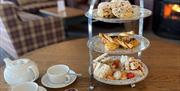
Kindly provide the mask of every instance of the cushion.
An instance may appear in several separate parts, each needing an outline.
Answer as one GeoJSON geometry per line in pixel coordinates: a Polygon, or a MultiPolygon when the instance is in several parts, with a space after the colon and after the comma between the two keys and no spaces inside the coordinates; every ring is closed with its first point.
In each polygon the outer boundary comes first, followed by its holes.
{"type": "Polygon", "coordinates": [[[45,8],[53,6],[56,6],[57,4],[57,2],[55,1],[47,1],[49,2],[38,3],[34,3],[26,5],[21,7],[22,10],[26,10],[39,9],[45,8]]]}
{"type": "Polygon", "coordinates": [[[17,0],[3,0],[5,1],[9,1],[15,3],[17,5],[18,5],[17,0]]]}
{"type": "Polygon", "coordinates": [[[36,0],[39,2],[44,2],[49,1],[51,0],[36,0]]]}
{"type": "Polygon", "coordinates": [[[43,18],[37,15],[25,12],[19,12],[18,14],[20,19],[22,20],[20,21],[29,21],[34,20],[41,19],[43,18]]]}
{"type": "Polygon", "coordinates": [[[38,1],[36,0],[17,0],[17,3],[20,5],[25,5],[35,3],[38,1]]]}

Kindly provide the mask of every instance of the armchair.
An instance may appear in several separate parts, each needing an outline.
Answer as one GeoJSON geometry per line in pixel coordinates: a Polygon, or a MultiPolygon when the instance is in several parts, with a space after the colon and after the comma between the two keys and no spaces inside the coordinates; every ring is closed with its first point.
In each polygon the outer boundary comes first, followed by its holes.
{"type": "Polygon", "coordinates": [[[38,48],[44,47],[48,45],[56,43],[64,40],[65,38],[64,33],[63,22],[61,18],[53,17],[49,17],[35,20],[29,21],[21,21],[20,17],[18,16],[18,12],[21,12],[15,5],[11,4],[0,4],[0,47],[10,54],[15,58],[16,58],[26,53],[34,50],[38,48]]]}

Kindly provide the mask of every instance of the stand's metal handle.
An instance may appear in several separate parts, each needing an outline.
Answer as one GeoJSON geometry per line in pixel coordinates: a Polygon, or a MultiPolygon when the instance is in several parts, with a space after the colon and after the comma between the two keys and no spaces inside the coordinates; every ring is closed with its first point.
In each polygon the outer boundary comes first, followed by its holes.
{"type": "MultiPolygon", "coordinates": [[[[140,0],[140,13],[139,26],[139,35],[142,36],[143,36],[143,32],[144,24],[144,18],[141,16],[144,16],[144,9],[143,11],[144,5],[144,0],[140,0]]],[[[141,57],[142,53],[143,52],[138,52],[138,57],[141,57]]]]}
{"type": "Polygon", "coordinates": [[[134,84],[130,84],[130,85],[133,89],[136,85],[134,84]]]}
{"type": "MultiPolygon", "coordinates": [[[[93,35],[92,28],[92,24],[93,20],[92,15],[93,17],[93,11],[95,4],[97,0],[91,0],[90,5],[90,7],[88,13],[88,31],[89,41],[91,39],[93,35]]],[[[93,80],[93,60],[92,62],[93,58],[92,52],[93,52],[92,48],[89,48],[89,72],[90,70],[89,75],[90,75],[89,78],[89,86],[88,91],[92,91],[94,89],[93,80]]]]}

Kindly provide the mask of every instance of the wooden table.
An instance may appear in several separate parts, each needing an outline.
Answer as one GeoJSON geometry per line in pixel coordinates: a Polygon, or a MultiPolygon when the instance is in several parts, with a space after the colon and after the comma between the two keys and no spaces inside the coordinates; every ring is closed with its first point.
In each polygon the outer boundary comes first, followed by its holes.
{"type": "Polygon", "coordinates": [[[84,15],[84,11],[80,9],[68,7],[65,8],[65,11],[58,11],[58,8],[56,7],[52,7],[48,8],[40,9],[40,12],[43,13],[50,15],[56,16],[64,18],[73,18],[71,17],[75,18],[73,17],[83,16],[84,15]]]}
{"type": "MultiPolygon", "coordinates": [[[[131,88],[130,86],[114,86],[106,85],[96,81],[95,82],[96,87],[95,87],[94,91],[180,91],[180,45],[170,42],[157,39],[151,39],[151,47],[146,50],[143,52],[142,61],[147,65],[149,69],[149,73],[147,78],[144,81],[137,83],[135,88],[131,88]]],[[[36,81],[40,86],[41,84],[40,80],[43,74],[45,74],[47,69],[51,66],[57,64],[65,64],[69,65],[72,69],[79,73],[83,73],[83,76],[79,78],[71,85],[67,87],[60,89],[52,89],[48,88],[47,87],[48,91],[64,91],[64,89],[71,88],[73,87],[79,89],[79,91],[87,91],[89,77],[88,79],[88,49],[86,46],[87,39],[76,39],[78,40],[73,40],[64,42],[46,47],[29,53],[23,56],[24,57],[29,58],[36,62],[39,66],[40,72],[40,78],[36,81]]],[[[7,91],[8,87],[8,86],[4,84],[3,79],[2,73],[0,73],[1,82],[0,85],[0,91],[7,91]]]]}
{"type": "MultiPolygon", "coordinates": [[[[87,21],[87,19],[84,15],[85,12],[83,10],[75,8],[70,7],[66,7],[65,10],[66,11],[61,11],[59,12],[57,7],[52,7],[48,8],[40,9],[40,11],[43,15],[48,16],[53,16],[60,17],[64,19],[64,23],[65,29],[69,27],[69,26],[71,27],[73,25],[81,24],[83,22],[87,21]]],[[[68,30],[66,30],[66,34],[68,37],[68,30]]]]}

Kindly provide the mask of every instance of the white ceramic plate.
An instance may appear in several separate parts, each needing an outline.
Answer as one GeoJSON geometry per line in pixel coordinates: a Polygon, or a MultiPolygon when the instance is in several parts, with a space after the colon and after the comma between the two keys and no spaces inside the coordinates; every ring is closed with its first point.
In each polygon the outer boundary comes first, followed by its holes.
{"type": "MultiPolygon", "coordinates": [[[[95,9],[93,10],[93,14],[92,18],[100,21],[112,23],[120,23],[132,21],[140,19],[141,17],[144,18],[145,18],[151,15],[152,13],[152,11],[147,9],[142,8],[144,9],[142,9],[144,13],[145,14],[141,14],[140,11],[140,7],[136,5],[132,5],[134,13],[132,17],[126,18],[103,18],[97,15],[97,9],[95,9]]],[[[88,14],[88,11],[85,15],[86,17],[90,16],[88,14]]]]}
{"type": "MultiPolygon", "coordinates": [[[[42,77],[41,81],[44,86],[50,88],[62,88],[67,86],[73,83],[77,78],[77,76],[75,75],[70,75],[71,79],[69,82],[70,83],[65,83],[57,84],[51,83],[48,78],[47,74],[46,74],[42,77]]],[[[70,73],[74,74],[76,73],[72,70],[70,70],[70,73]]]]}
{"type": "MultiPolygon", "coordinates": [[[[139,41],[140,43],[137,47],[130,49],[117,49],[113,51],[107,51],[105,48],[104,44],[101,40],[97,34],[96,36],[95,36],[89,40],[87,44],[89,48],[93,49],[94,51],[102,53],[117,54],[131,54],[139,52],[144,50],[150,46],[150,44],[149,40],[142,36],[138,35],[134,35],[131,37],[133,37],[139,41]]],[[[116,36],[120,33],[108,33],[108,35],[115,36],[116,36]]]]}
{"type": "MultiPolygon", "coordinates": [[[[137,83],[145,79],[147,76],[149,72],[147,67],[144,63],[140,61],[143,66],[145,71],[144,72],[144,76],[136,76],[135,78],[124,80],[113,80],[103,79],[96,76],[94,76],[95,79],[100,82],[111,85],[128,85],[137,83]]],[[[120,56],[111,56],[112,59],[119,59],[122,57],[120,56]]]]}
{"type": "Polygon", "coordinates": [[[47,91],[44,87],[40,86],[39,87],[38,91],[47,91]]]}

